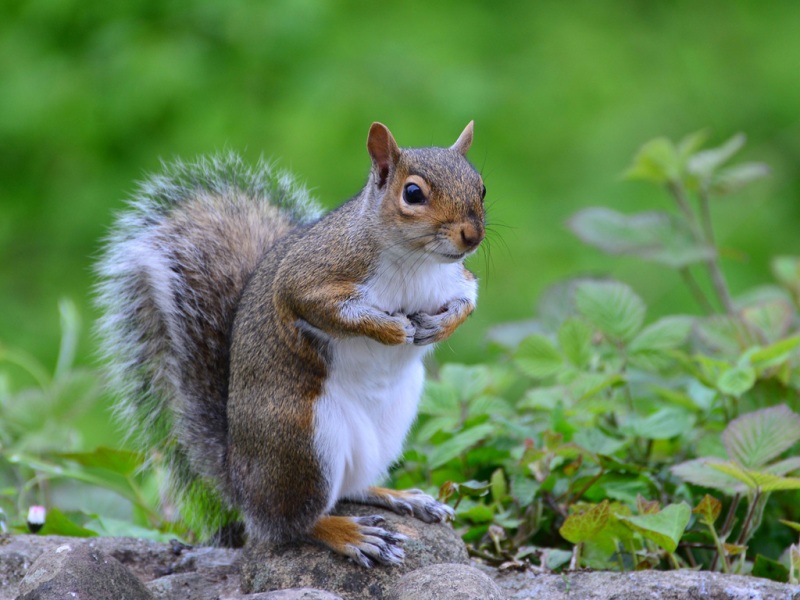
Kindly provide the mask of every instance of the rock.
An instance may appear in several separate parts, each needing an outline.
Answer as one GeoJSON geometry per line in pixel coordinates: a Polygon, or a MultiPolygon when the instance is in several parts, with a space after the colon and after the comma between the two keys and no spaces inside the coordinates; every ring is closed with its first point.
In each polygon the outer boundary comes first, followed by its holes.
{"type": "Polygon", "coordinates": [[[101,600],[106,599],[153,600],[153,597],[141,581],[117,560],[85,544],[73,542],[64,544],[53,550],[49,550],[41,554],[31,566],[19,586],[19,600],[61,600],[67,598],[101,600]]]}
{"type": "Polygon", "coordinates": [[[339,596],[323,590],[308,588],[294,588],[264,593],[260,593],[244,596],[240,596],[241,600],[344,600],[339,596]]]}
{"type": "Polygon", "coordinates": [[[296,543],[277,546],[266,544],[254,544],[244,551],[241,573],[242,591],[247,592],[261,592],[298,587],[323,588],[350,600],[360,599],[385,598],[391,585],[405,573],[433,564],[450,563],[467,563],[469,559],[463,542],[449,524],[427,524],[411,517],[404,517],[376,507],[345,503],[339,506],[334,514],[340,514],[364,516],[378,514],[385,518],[384,528],[404,534],[409,538],[404,543],[405,563],[398,566],[377,566],[371,569],[366,569],[325,548],[309,544],[296,543]]]}
{"type": "Polygon", "coordinates": [[[215,600],[219,597],[238,597],[239,589],[239,578],[234,574],[229,573],[227,568],[209,568],[196,571],[185,572],[166,575],[148,582],[146,586],[156,600],[203,600],[207,598],[215,600]]]}
{"type": "Polygon", "coordinates": [[[784,584],[753,577],[689,570],[663,571],[644,571],[625,573],[599,572],[580,572],[560,574],[538,575],[529,572],[519,573],[502,573],[483,567],[483,572],[495,573],[494,579],[509,599],[564,600],[598,600],[611,598],[619,600],[797,600],[800,596],[800,586],[784,584]]]}
{"type": "MultiPolygon", "coordinates": [[[[12,600],[21,594],[20,584],[27,570],[31,570],[24,586],[29,586],[39,571],[40,557],[48,569],[53,561],[64,557],[55,550],[65,545],[79,547],[90,553],[118,559],[142,581],[156,600],[288,600],[296,598],[307,600],[326,600],[374,597],[404,597],[397,581],[420,566],[421,572],[406,576],[413,582],[428,571],[421,563],[415,545],[431,544],[429,536],[444,544],[457,559],[443,562],[466,562],[464,548],[449,527],[426,525],[411,519],[387,515],[388,526],[409,535],[421,536],[406,543],[407,561],[403,567],[378,567],[370,570],[354,565],[324,549],[317,549],[317,558],[304,557],[295,564],[295,583],[285,583],[282,590],[246,595],[239,589],[238,562],[240,551],[204,547],[190,548],[177,544],[167,544],[124,538],[76,538],[24,535],[0,535],[0,600],[12,600]],[[314,573],[303,573],[313,567],[314,573]],[[320,582],[311,584],[304,579],[320,582]]],[[[529,572],[502,572],[480,565],[472,565],[495,581],[507,598],[553,600],[648,599],[681,600],[717,599],[734,600],[800,600],[800,586],[782,584],[759,578],[694,571],[645,571],[629,573],[593,572],[566,573],[562,575],[539,575],[529,572]]],[[[452,596],[435,596],[442,584],[446,592],[457,593],[468,578],[473,579],[473,569],[459,570],[458,565],[441,565],[439,574],[431,577],[428,584],[422,583],[420,599],[452,596]]],[[[273,563],[285,569],[284,579],[291,579],[291,560],[279,556],[259,566],[264,570],[273,563]]],[[[246,568],[261,578],[257,563],[264,558],[257,553],[248,559],[253,562],[246,568]]],[[[431,560],[444,558],[446,551],[430,551],[426,556],[431,560]]],[[[92,563],[91,574],[101,573],[100,579],[108,579],[96,563],[92,563]]],[[[493,591],[479,592],[478,598],[492,598],[493,591]]],[[[308,550],[301,547],[291,550],[296,557],[308,550]]],[[[113,598],[137,598],[126,594],[116,594],[113,598]]],[[[375,509],[365,508],[362,514],[375,513],[375,509]]],[[[406,590],[406,597],[416,597],[406,590]]]]}
{"type": "Polygon", "coordinates": [[[187,582],[199,582],[190,588],[199,592],[192,600],[215,600],[222,595],[235,592],[239,587],[238,568],[235,563],[240,554],[238,550],[202,547],[193,548],[178,544],[167,544],[130,538],[95,537],[82,539],[59,536],[6,535],[0,537],[0,600],[13,599],[18,595],[18,587],[25,574],[37,558],[45,552],[52,551],[65,544],[81,544],[115,558],[129,569],[143,582],[161,581],[150,589],[159,600],[175,600],[188,597],[184,593],[187,582]],[[206,586],[201,588],[200,581],[206,586]]]}
{"type": "Polygon", "coordinates": [[[388,597],[394,600],[472,600],[476,599],[487,600],[504,600],[505,596],[501,589],[486,575],[476,568],[462,564],[440,564],[426,567],[408,573],[402,577],[393,585],[388,597]]]}

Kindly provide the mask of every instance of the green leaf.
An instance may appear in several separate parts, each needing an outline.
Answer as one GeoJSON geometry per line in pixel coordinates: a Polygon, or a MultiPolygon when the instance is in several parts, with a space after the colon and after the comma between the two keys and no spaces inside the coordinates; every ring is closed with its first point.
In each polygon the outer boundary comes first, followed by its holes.
{"type": "Polygon", "coordinates": [[[789,581],[789,570],[781,563],[758,554],[754,562],[751,575],[755,577],[760,577],[779,582],[785,583],[789,581]]]}
{"type": "Polygon", "coordinates": [[[746,137],[742,133],[738,133],[718,147],[699,152],[690,158],[687,165],[688,171],[702,180],[707,180],[716,170],[719,167],[726,162],[743,147],[746,141],[746,137]]]}
{"type": "Polygon", "coordinates": [[[708,136],[708,130],[701,130],[687,135],[678,143],[678,155],[682,165],[686,164],[691,156],[697,152],[707,140],[708,136]]]}
{"type": "Polygon", "coordinates": [[[608,436],[596,428],[585,428],[579,430],[573,437],[573,443],[586,450],[595,454],[611,455],[627,445],[626,440],[621,440],[608,436]]]}
{"type": "Polygon", "coordinates": [[[495,503],[502,502],[507,497],[508,491],[508,485],[503,470],[499,468],[492,473],[490,480],[492,495],[492,497],[495,503]]]}
{"type": "Polygon", "coordinates": [[[558,403],[562,402],[567,394],[564,386],[549,386],[545,387],[536,387],[528,391],[522,399],[517,403],[518,408],[536,410],[545,410],[550,411],[554,409],[558,403]]]}
{"type": "Polygon", "coordinates": [[[669,316],[658,320],[644,328],[630,343],[628,350],[632,353],[657,350],[666,350],[678,347],[685,342],[691,330],[693,318],[685,316],[669,316]]]}
{"type": "Polygon", "coordinates": [[[569,385],[569,389],[572,396],[579,401],[587,400],[610,388],[620,387],[626,383],[625,377],[619,374],[607,375],[600,373],[588,373],[584,372],[579,374],[569,385]]]}
{"type": "Polygon", "coordinates": [[[687,503],[667,505],[662,511],[657,513],[637,516],[617,516],[620,520],[645,537],[649,539],[671,553],[675,551],[691,516],[691,509],[687,503]]]}
{"type": "Polygon", "coordinates": [[[750,365],[734,366],[726,370],[717,379],[716,386],[722,393],[738,397],[752,388],[756,381],[756,374],[754,369],[750,365]]]}
{"type": "Polygon", "coordinates": [[[480,395],[469,401],[468,412],[470,418],[486,415],[493,417],[500,416],[512,417],[516,414],[514,409],[506,399],[500,397],[488,395],[480,395]]]}
{"type": "Polygon", "coordinates": [[[451,484],[455,487],[459,494],[474,497],[482,497],[488,494],[490,490],[490,483],[484,481],[471,480],[464,482],[451,484]]]}
{"type": "Polygon", "coordinates": [[[747,329],[741,319],[728,316],[719,315],[696,320],[695,330],[701,343],[713,353],[729,357],[737,356],[745,349],[757,341],[747,329]]]}
{"type": "Polygon", "coordinates": [[[632,339],[640,330],[644,320],[646,309],[644,302],[630,287],[620,282],[612,281],[589,281],[579,285],[575,294],[575,301],[578,311],[591,323],[603,332],[612,338],[626,342],[632,339]]]}
{"type": "Polygon", "coordinates": [[[792,411],[785,405],[780,405],[745,414],[730,422],[722,434],[722,440],[730,457],[746,468],[759,469],[788,449],[800,440],[800,416],[792,411]]]}
{"type": "Polygon", "coordinates": [[[749,356],[750,362],[754,367],[761,368],[768,368],[784,362],[800,344],[800,335],[784,339],[754,352],[749,356]]]}
{"type": "Polygon", "coordinates": [[[791,291],[796,300],[800,299],[800,257],[794,256],[777,256],[772,259],[770,264],[773,275],[782,285],[791,291]]]}
{"type": "Polygon", "coordinates": [[[132,475],[143,465],[143,458],[141,454],[124,450],[113,449],[105,447],[100,447],[91,452],[73,453],[60,453],[56,455],[65,459],[73,461],[86,467],[92,467],[105,469],[126,476],[132,475]]]}
{"type": "Polygon", "coordinates": [[[605,527],[609,520],[610,511],[608,501],[604,500],[601,504],[596,505],[581,513],[572,514],[567,517],[559,530],[559,532],[564,539],[573,543],[581,543],[592,539],[605,527]]]}
{"type": "Polygon", "coordinates": [[[710,187],[710,192],[715,195],[725,195],[734,193],[745,187],[752,182],[770,175],[770,170],[767,164],[752,162],[738,164],[720,171],[713,178],[710,187]]]}
{"type": "Polygon", "coordinates": [[[592,331],[591,326],[581,319],[572,318],[565,321],[560,328],[558,334],[559,342],[561,349],[572,364],[579,368],[584,368],[588,363],[591,357],[592,331]]]}
{"type": "Polygon", "coordinates": [[[541,484],[537,481],[528,477],[518,475],[513,478],[511,487],[513,495],[521,506],[526,506],[532,503],[541,486],[541,484]]]}
{"type": "Polygon", "coordinates": [[[87,522],[86,526],[97,531],[99,535],[103,536],[124,537],[133,537],[167,543],[176,538],[176,533],[173,531],[162,532],[158,530],[142,527],[125,520],[97,516],[87,522]]]}
{"type": "Polygon", "coordinates": [[[720,515],[722,508],[722,503],[718,500],[710,495],[706,494],[698,505],[698,506],[693,509],[692,512],[701,516],[705,524],[712,525],[720,515]]]}
{"type": "Polygon", "coordinates": [[[530,320],[502,323],[490,328],[487,333],[487,339],[497,345],[509,350],[515,349],[524,338],[535,333],[542,333],[543,329],[542,325],[538,320],[528,319],[530,320]]]}
{"type": "Polygon", "coordinates": [[[670,439],[689,432],[694,424],[695,416],[680,407],[669,406],[661,409],[644,418],[635,418],[621,428],[624,432],[647,439],[660,440],[670,439]]]}
{"type": "Polygon", "coordinates": [[[670,468],[672,472],[682,480],[700,486],[716,489],[729,494],[736,492],[743,491],[745,487],[738,478],[731,476],[713,467],[725,463],[721,460],[709,457],[700,459],[695,459],[681,463],[670,468]]]}
{"type": "Polygon", "coordinates": [[[57,508],[53,507],[47,511],[45,523],[39,533],[41,535],[60,535],[74,537],[91,537],[99,535],[95,531],[78,525],[74,523],[62,512],[57,508]]]}
{"type": "Polygon", "coordinates": [[[481,504],[476,504],[466,509],[457,511],[457,516],[462,519],[466,519],[474,523],[488,523],[494,521],[495,512],[493,507],[481,504]]]}
{"type": "Polygon", "coordinates": [[[515,363],[526,374],[537,379],[544,379],[558,373],[564,367],[564,359],[550,340],[544,336],[535,334],[527,337],[520,344],[515,354],[515,363]]]}
{"type": "Polygon", "coordinates": [[[131,477],[103,468],[87,467],[71,468],[46,462],[32,457],[16,454],[8,457],[8,461],[13,464],[22,464],[34,470],[54,478],[64,478],[79,481],[114,491],[137,506],[148,509],[142,502],[139,490],[134,487],[131,477]]]}
{"type": "Polygon", "coordinates": [[[710,467],[737,479],[753,490],[758,488],[765,492],[800,489],[800,478],[796,478],[782,477],[768,473],[747,469],[737,464],[731,462],[725,463],[715,463],[709,463],[710,467]]]}
{"type": "Polygon", "coordinates": [[[680,170],[680,161],[677,150],[672,142],[667,138],[659,137],[644,144],[637,153],[632,164],[623,175],[628,179],[649,181],[659,184],[678,179],[680,170]]]}
{"type": "Polygon", "coordinates": [[[448,440],[433,448],[429,456],[429,462],[430,468],[434,469],[441,466],[463,454],[467,449],[495,433],[495,425],[488,423],[484,423],[458,433],[448,440]]]}
{"type": "Polygon", "coordinates": [[[546,558],[545,562],[548,570],[553,571],[566,564],[571,560],[572,552],[567,550],[553,549],[546,549],[546,558]]]}
{"type": "Polygon", "coordinates": [[[793,456],[786,459],[770,464],[762,469],[765,470],[763,471],[777,475],[785,475],[792,472],[800,470],[800,456],[793,456]]]}
{"type": "Polygon", "coordinates": [[[799,533],[800,533],[800,523],[796,522],[794,522],[782,519],[779,519],[779,522],[789,527],[795,531],[799,533]]]}
{"type": "Polygon", "coordinates": [[[673,268],[681,268],[694,263],[706,261],[715,256],[714,248],[696,242],[685,222],[671,214],[659,211],[646,212],[633,215],[626,215],[605,207],[595,207],[581,210],[569,220],[568,226],[581,240],[609,254],[622,255],[634,255],[646,260],[663,264],[673,268]]]}
{"type": "Polygon", "coordinates": [[[768,341],[773,342],[785,336],[788,332],[791,326],[794,315],[794,311],[790,303],[784,299],[770,299],[745,307],[741,313],[744,320],[761,332],[768,341]]]}
{"type": "Polygon", "coordinates": [[[457,391],[457,396],[460,401],[464,402],[477,395],[485,392],[491,384],[492,380],[491,373],[486,365],[466,365],[454,363],[448,363],[443,366],[440,371],[440,380],[457,391]]]}
{"type": "Polygon", "coordinates": [[[647,483],[640,478],[633,478],[629,476],[611,475],[606,475],[597,485],[602,489],[609,498],[629,504],[634,504],[638,495],[649,493],[650,489],[647,483]]]}
{"type": "Polygon", "coordinates": [[[458,392],[448,384],[440,381],[429,379],[425,383],[423,394],[419,409],[420,414],[435,416],[449,417],[459,412],[459,403],[458,392]]]}

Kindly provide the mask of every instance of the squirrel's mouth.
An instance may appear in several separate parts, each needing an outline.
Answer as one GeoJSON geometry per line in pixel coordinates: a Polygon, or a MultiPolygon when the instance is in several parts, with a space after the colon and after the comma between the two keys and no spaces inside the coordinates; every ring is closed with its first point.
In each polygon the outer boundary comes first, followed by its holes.
{"type": "Polygon", "coordinates": [[[439,255],[445,258],[450,260],[455,261],[463,259],[466,255],[466,251],[461,253],[439,253],[439,255]]]}

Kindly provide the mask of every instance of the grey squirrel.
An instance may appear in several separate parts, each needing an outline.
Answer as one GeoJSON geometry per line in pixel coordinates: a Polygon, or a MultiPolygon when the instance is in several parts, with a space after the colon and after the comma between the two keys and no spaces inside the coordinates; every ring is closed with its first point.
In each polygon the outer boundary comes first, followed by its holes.
{"type": "Polygon", "coordinates": [[[402,535],[381,528],[382,518],[333,516],[328,513],[342,499],[379,506],[433,523],[453,517],[452,509],[419,490],[397,491],[373,486],[401,454],[403,441],[416,415],[424,378],[422,359],[435,343],[445,339],[474,311],[478,282],[462,261],[477,249],[485,234],[484,183],[465,156],[474,138],[471,121],[451,148],[399,148],[388,128],[377,122],[370,127],[367,144],[372,163],[367,183],[358,195],[324,216],[296,181],[262,162],[250,170],[233,154],[168,166],[165,174],[148,179],[114,225],[97,268],[100,275],[98,303],[103,312],[99,328],[119,399],[117,410],[124,422],[138,429],[142,444],[167,459],[172,495],[190,525],[205,536],[243,517],[249,538],[272,541],[303,539],[319,542],[365,566],[403,562],[402,535]]]}

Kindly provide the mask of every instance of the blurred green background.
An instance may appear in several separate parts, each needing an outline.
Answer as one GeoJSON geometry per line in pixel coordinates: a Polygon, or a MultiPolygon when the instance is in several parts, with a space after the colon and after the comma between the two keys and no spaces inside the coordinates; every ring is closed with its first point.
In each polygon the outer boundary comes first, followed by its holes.
{"type": "MultiPolygon", "coordinates": [[[[629,258],[609,258],[582,244],[565,227],[566,218],[581,207],[605,204],[626,212],[666,206],[667,197],[646,184],[622,182],[619,177],[642,142],[661,134],[674,138],[707,127],[715,144],[742,130],[750,140],[742,158],[769,162],[774,176],[713,207],[721,244],[728,249],[723,264],[734,292],[769,279],[768,258],[776,253],[800,254],[800,3],[795,1],[545,2],[414,1],[393,3],[299,0],[251,2],[152,0],[119,3],[70,0],[8,0],[0,10],[0,343],[23,348],[51,366],[58,350],[58,297],[75,299],[87,328],[95,316],[91,303],[92,267],[102,237],[137,179],[159,168],[160,158],[189,157],[226,148],[237,149],[252,161],[263,155],[298,174],[326,206],[334,206],[360,190],[370,163],[364,144],[371,121],[386,122],[401,145],[451,145],[470,118],[477,124],[471,159],[484,174],[495,234],[471,264],[482,280],[479,309],[469,323],[438,351],[441,360],[480,360],[485,330],[493,323],[530,317],[539,291],[563,276],[608,272],[633,284],[649,303],[651,314],[697,310],[673,272],[629,258]]],[[[94,344],[84,334],[79,361],[90,362],[94,344]]]]}

